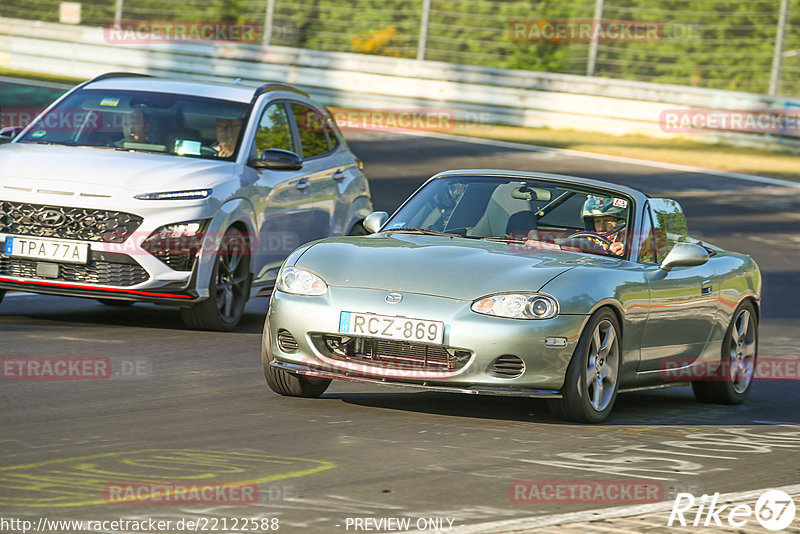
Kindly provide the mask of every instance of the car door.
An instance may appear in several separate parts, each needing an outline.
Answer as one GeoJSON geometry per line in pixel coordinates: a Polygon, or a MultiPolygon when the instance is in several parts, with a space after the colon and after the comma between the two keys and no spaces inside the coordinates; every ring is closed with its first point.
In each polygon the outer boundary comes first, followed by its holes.
{"type": "Polygon", "coordinates": [[[326,130],[326,120],[322,112],[304,103],[292,102],[290,106],[298,138],[301,145],[308,196],[314,201],[311,223],[314,227],[315,238],[327,237],[331,235],[335,211],[340,197],[338,184],[345,176],[341,159],[337,153],[326,130]]]}
{"type": "MultiPolygon", "coordinates": [[[[304,243],[317,238],[318,233],[311,221],[314,205],[313,197],[309,193],[308,170],[305,165],[301,170],[284,170],[258,169],[259,177],[256,184],[261,194],[253,195],[258,228],[258,245],[259,267],[256,271],[256,282],[269,277],[292,251],[304,243]]],[[[279,149],[300,153],[299,143],[293,132],[287,102],[273,101],[266,106],[260,116],[255,133],[251,157],[256,157],[268,148],[279,149]]]]}
{"type": "Polygon", "coordinates": [[[639,371],[649,371],[678,367],[690,363],[700,356],[708,341],[717,315],[719,303],[719,283],[711,261],[699,266],[674,268],[667,273],[658,266],[676,243],[688,239],[688,231],[684,215],[678,203],[667,199],[649,199],[652,248],[649,259],[652,263],[646,270],[650,293],[649,313],[642,342],[639,371]]]}

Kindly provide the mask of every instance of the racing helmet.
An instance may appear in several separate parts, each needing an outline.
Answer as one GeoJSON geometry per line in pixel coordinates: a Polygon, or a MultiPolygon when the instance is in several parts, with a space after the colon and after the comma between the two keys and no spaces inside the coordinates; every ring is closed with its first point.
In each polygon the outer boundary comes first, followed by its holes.
{"type": "Polygon", "coordinates": [[[594,217],[611,216],[616,217],[621,220],[616,228],[615,233],[623,229],[627,219],[627,200],[621,199],[589,195],[583,205],[581,216],[586,230],[594,231],[594,217]]]}

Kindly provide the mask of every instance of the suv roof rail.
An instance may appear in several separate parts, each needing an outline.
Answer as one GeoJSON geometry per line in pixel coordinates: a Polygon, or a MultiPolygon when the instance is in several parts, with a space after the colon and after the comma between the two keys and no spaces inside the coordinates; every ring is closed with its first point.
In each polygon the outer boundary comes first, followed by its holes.
{"type": "Polygon", "coordinates": [[[301,95],[307,97],[309,97],[308,93],[297,88],[292,86],[280,83],[275,82],[272,82],[261,85],[255,91],[253,95],[253,100],[254,100],[261,95],[269,91],[277,90],[293,92],[301,95]]]}
{"type": "Polygon", "coordinates": [[[122,77],[153,77],[148,74],[135,73],[127,72],[108,72],[110,73],[105,73],[98,76],[89,81],[89,83],[98,81],[106,79],[122,77]]]}

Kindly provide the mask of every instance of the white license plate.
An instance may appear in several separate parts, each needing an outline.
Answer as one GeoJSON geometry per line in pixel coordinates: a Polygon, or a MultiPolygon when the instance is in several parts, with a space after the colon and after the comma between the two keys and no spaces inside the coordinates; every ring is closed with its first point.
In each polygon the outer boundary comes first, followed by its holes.
{"type": "Polygon", "coordinates": [[[88,244],[59,242],[45,239],[22,237],[7,237],[5,243],[5,254],[9,256],[35,259],[49,261],[84,264],[88,263],[88,244]]]}
{"type": "Polygon", "coordinates": [[[340,315],[339,333],[350,335],[434,344],[443,344],[444,330],[444,323],[439,321],[432,321],[410,318],[343,311],[340,315]]]}

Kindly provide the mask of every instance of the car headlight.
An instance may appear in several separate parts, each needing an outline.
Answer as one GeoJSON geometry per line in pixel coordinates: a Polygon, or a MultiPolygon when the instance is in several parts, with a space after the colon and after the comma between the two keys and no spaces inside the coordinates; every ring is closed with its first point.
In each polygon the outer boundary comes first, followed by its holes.
{"type": "Polygon", "coordinates": [[[193,200],[204,199],[210,196],[213,191],[210,189],[200,189],[196,190],[191,190],[166,192],[148,193],[136,195],[134,198],[142,200],[193,200]]]}
{"type": "Polygon", "coordinates": [[[486,296],[474,301],[471,307],[472,311],[482,314],[515,319],[547,319],[555,317],[558,313],[558,303],[555,298],[548,295],[537,293],[507,293],[486,296]]]}
{"type": "Polygon", "coordinates": [[[287,293],[299,295],[315,296],[324,295],[327,290],[327,285],[325,281],[317,275],[309,271],[295,267],[285,267],[279,274],[276,286],[277,290],[287,293]]]}
{"type": "Polygon", "coordinates": [[[174,270],[183,271],[191,271],[195,258],[202,247],[209,220],[186,221],[163,226],[151,233],[141,244],[142,249],[156,257],[174,270]]]}

